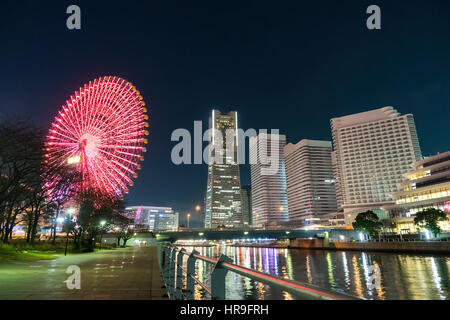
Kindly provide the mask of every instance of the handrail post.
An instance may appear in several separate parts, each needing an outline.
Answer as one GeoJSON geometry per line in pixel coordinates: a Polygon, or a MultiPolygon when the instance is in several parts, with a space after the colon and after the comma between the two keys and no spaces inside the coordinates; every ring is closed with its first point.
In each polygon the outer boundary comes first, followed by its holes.
{"type": "Polygon", "coordinates": [[[175,270],[176,272],[175,263],[175,256],[177,249],[176,247],[173,247],[170,254],[170,258],[169,277],[169,288],[168,288],[170,296],[170,299],[174,299],[175,298],[174,296],[175,276],[175,270]]]}
{"type": "Polygon", "coordinates": [[[181,248],[177,255],[176,260],[176,266],[177,264],[176,271],[177,269],[176,276],[175,299],[180,300],[182,300],[182,294],[183,282],[182,284],[183,276],[183,268],[182,270],[184,252],[187,251],[183,248],[181,248]]]}
{"type": "Polygon", "coordinates": [[[193,300],[194,298],[194,289],[195,281],[193,277],[195,277],[195,264],[197,259],[195,255],[200,253],[198,251],[194,249],[189,256],[187,260],[187,271],[186,292],[186,299],[189,300],[193,300]]]}
{"type": "Polygon", "coordinates": [[[211,274],[211,284],[212,300],[225,300],[225,278],[227,274],[228,270],[222,267],[224,266],[221,264],[225,262],[230,263],[233,261],[227,256],[222,254],[219,258],[211,274]]]}
{"type": "Polygon", "coordinates": [[[165,287],[168,288],[170,267],[170,255],[171,251],[170,247],[166,246],[164,249],[164,257],[163,276],[165,287]]]}

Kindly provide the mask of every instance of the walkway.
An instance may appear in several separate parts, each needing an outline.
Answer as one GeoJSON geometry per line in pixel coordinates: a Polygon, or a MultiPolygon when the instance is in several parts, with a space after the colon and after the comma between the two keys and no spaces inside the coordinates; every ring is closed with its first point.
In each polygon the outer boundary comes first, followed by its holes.
{"type": "Polygon", "coordinates": [[[60,257],[54,260],[45,260],[34,262],[16,262],[0,263],[0,300],[9,299],[17,299],[40,300],[44,299],[71,300],[141,300],[164,299],[165,289],[162,288],[162,282],[160,270],[157,261],[156,247],[134,247],[125,249],[107,250],[86,254],[75,254],[60,257]],[[71,265],[76,265],[80,267],[81,273],[81,289],[69,290],[64,281],[71,275],[66,273],[66,268],[71,265]]]}

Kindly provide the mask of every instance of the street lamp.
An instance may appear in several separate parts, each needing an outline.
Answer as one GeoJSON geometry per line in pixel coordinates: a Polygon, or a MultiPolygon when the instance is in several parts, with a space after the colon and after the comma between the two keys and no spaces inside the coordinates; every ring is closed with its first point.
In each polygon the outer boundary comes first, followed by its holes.
{"type": "Polygon", "coordinates": [[[195,209],[197,212],[201,210],[201,206],[200,205],[196,205],[195,209]]]}
{"type": "Polygon", "coordinates": [[[189,230],[189,223],[191,214],[189,212],[187,215],[187,227],[189,230]]]}
{"type": "Polygon", "coordinates": [[[66,240],[65,247],[65,251],[64,255],[66,256],[67,254],[68,246],[69,234],[69,230],[67,227],[66,234],[66,240]]]}
{"type": "Polygon", "coordinates": [[[100,224],[102,228],[101,232],[100,247],[100,251],[102,247],[102,240],[104,228],[104,226],[106,222],[107,221],[102,220],[100,223],[100,224]]]}
{"type": "Polygon", "coordinates": [[[69,208],[68,208],[66,212],[68,214],[71,216],[75,213],[76,209],[73,207],[69,208]]]}
{"type": "Polygon", "coordinates": [[[67,160],[67,164],[75,164],[80,162],[81,160],[81,158],[78,154],[77,156],[71,157],[70,156],[67,160]]]}

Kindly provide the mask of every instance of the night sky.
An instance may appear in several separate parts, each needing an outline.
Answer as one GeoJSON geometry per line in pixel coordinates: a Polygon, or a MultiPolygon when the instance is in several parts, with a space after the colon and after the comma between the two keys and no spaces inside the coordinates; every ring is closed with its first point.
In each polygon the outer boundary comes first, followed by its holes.
{"type": "MultiPolygon", "coordinates": [[[[193,132],[193,120],[203,120],[205,128],[212,107],[225,111],[235,110],[239,111],[239,125],[243,128],[279,128],[287,137],[288,142],[296,142],[302,138],[331,140],[329,120],[333,117],[341,116],[385,106],[392,106],[402,113],[414,113],[423,155],[429,155],[450,150],[450,1],[377,1],[219,1],[215,0],[203,1],[58,1],[1,1],[0,23],[0,116],[20,115],[39,125],[49,127],[54,117],[67,98],[84,83],[104,75],[117,75],[134,83],[150,107],[150,142],[140,175],[126,200],[129,205],[151,205],[172,206],[182,214],[181,220],[198,203],[203,204],[207,175],[207,165],[172,165],[169,152],[176,143],[170,141],[171,132],[177,128],[185,128],[193,132]],[[366,28],[366,7],[374,3],[381,7],[382,29],[371,31],[366,28]],[[81,6],[82,30],[67,30],[66,25],[66,7],[72,4],[81,6]]],[[[250,183],[248,167],[241,167],[242,184],[250,183]]],[[[195,213],[191,219],[193,225],[202,218],[195,213]]]]}

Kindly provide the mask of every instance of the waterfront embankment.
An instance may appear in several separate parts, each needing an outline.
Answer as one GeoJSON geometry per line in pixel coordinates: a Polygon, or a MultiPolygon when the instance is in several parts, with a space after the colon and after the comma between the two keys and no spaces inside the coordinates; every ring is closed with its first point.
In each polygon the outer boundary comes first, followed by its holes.
{"type": "Polygon", "coordinates": [[[335,241],[328,241],[324,239],[294,239],[289,241],[288,248],[309,249],[334,250],[372,251],[389,252],[422,253],[441,254],[450,255],[450,241],[372,241],[350,242],[333,240],[335,241]]]}

